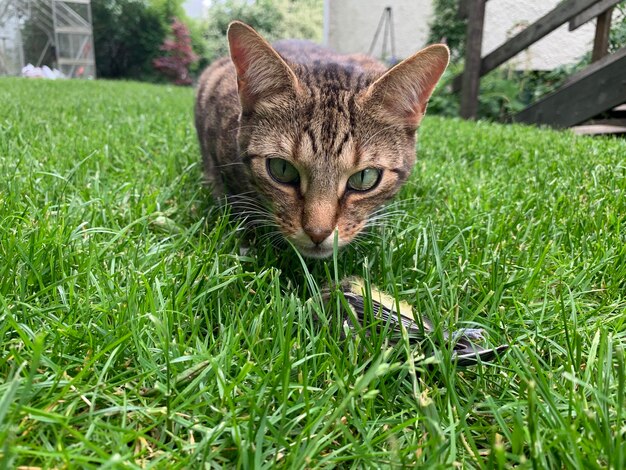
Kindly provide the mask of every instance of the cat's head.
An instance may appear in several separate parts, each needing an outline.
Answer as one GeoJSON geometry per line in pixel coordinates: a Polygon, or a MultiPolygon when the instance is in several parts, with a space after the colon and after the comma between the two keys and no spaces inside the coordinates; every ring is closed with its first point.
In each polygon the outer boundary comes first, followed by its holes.
{"type": "Polygon", "coordinates": [[[271,209],[272,215],[282,234],[305,256],[321,258],[332,254],[336,231],[340,248],[349,243],[362,231],[377,208],[394,196],[410,174],[415,162],[415,135],[431,94],[449,61],[449,51],[445,45],[432,45],[387,70],[370,59],[348,56],[337,65],[323,70],[314,60],[309,64],[288,63],[272,46],[250,27],[235,21],[229,28],[228,35],[231,57],[236,69],[241,110],[239,145],[257,190],[271,209]]]}

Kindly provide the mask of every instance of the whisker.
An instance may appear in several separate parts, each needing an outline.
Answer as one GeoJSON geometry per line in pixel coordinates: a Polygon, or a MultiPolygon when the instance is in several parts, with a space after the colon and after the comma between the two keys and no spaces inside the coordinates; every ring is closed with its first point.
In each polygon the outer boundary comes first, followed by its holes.
{"type": "Polygon", "coordinates": [[[260,217],[254,217],[249,216],[245,217],[242,217],[243,222],[249,227],[253,227],[270,226],[276,227],[277,226],[276,222],[272,219],[260,217]]]}
{"type": "Polygon", "coordinates": [[[217,165],[214,167],[218,169],[228,167],[230,166],[243,165],[245,164],[242,162],[230,162],[232,163],[227,163],[219,165],[217,165]]]}
{"type": "Polygon", "coordinates": [[[258,237],[259,241],[266,241],[270,242],[273,240],[280,239],[284,238],[282,232],[275,230],[263,234],[258,237]]]}
{"type": "Polygon", "coordinates": [[[398,212],[396,213],[391,213],[379,214],[375,216],[368,218],[368,221],[389,220],[389,219],[398,220],[405,218],[410,218],[412,217],[404,212],[398,212]]]}
{"type": "Polygon", "coordinates": [[[392,204],[394,205],[389,205],[383,206],[372,212],[371,215],[376,215],[384,213],[401,213],[399,212],[405,213],[407,212],[405,208],[401,207],[403,206],[399,204],[392,204]]]}
{"type": "Polygon", "coordinates": [[[243,205],[231,206],[232,208],[240,213],[248,213],[261,214],[267,216],[271,216],[272,214],[271,212],[261,208],[250,205],[246,205],[242,204],[243,205]]]}

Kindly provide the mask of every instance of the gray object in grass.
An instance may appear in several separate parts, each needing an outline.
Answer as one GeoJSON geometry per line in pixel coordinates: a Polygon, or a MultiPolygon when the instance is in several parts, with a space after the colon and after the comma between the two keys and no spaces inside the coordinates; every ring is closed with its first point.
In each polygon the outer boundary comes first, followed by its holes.
{"type": "MultiPolygon", "coordinates": [[[[435,332],[435,327],[429,319],[421,316],[421,325],[415,320],[412,307],[407,302],[398,302],[390,296],[371,287],[371,301],[374,318],[380,320],[382,325],[387,325],[394,339],[401,337],[401,326],[405,329],[411,343],[423,343],[427,337],[435,332]]],[[[491,361],[508,348],[506,344],[491,348],[484,348],[477,343],[484,342],[484,329],[462,328],[454,331],[442,330],[442,337],[445,343],[439,346],[452,345],[453,354],[459,366],[469,366],[491,361]]],[[[366,300],[365,296],[366,288],[362,279],[354,277],[342,281],[340,285],[341,290],[355,318],[362,326],[365,322],[366,300]]],[[[349,327],[353,329],[355,327],[350,315],[345,319],[349,327]]],[[[330,299],[330,291],[326,291],[325,295],[326,299],[330,299]]]]}

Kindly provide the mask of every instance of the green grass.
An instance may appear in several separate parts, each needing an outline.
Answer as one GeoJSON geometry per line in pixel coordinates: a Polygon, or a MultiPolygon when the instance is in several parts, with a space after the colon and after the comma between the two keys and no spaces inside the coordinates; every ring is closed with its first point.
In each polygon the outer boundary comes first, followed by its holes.
{"type": "Polygon", "coordinates": [[[416,464],[441,468],[623,468],[626,464],[625,358],[626,330],[626,140],[579,138],[567,133],[427,117],[421,132],[419,158],[414,175],[397,200],[402,213],[335,260],[304,263],[290,250],[257,245],[244,257],[236,223],[214,207],[201,182],[199,154],[192,122],[193,90],[128,83],[4,80],[0,80],[0,466],[140,468],[260,467],[397,467],[416,464]],[[361,275],[443,326],[481,325],[488,331],[490,344],[510,343],[513,347],[496,363],[460,370],[441,349],[432,365],[420,360],[420,352],[403,343],[391,347],[383,334],[369,328],[344,340],[337,312],[316,300],[318,286],[347,275],[361,275]]]}

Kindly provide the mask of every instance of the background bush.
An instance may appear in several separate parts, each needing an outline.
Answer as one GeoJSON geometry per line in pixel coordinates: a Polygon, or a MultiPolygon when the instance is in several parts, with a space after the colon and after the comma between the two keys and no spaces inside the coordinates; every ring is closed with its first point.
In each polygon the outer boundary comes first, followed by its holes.
{"type": "Polygon", "coordinates": [[[609,39],[609,52],[614,52],[619,49],[626,46],[626,1],[623,1],[616,5],[612,17],[611,29],[609,39]]]}
{"type": "Polygon", "coordinates": [[[166,39],[160,49],[165,54],[154,60],[153,66],[173,83],[179,85],[190,85],[192,81],[190,74],[190,65],[197,61],[197,55],[193,52],[191,42],[189,30],[187,26],[176,17],[171,24],[172,36],[166,39]]]}
{"type": "Polygon", "coordinates": [[[160,79],[151,62],[161,53],[159,49],[165,38],[167,32],[166,19],[157,9],[152,7],[142,0],[97,0],[92,3],[93,29],[97,76],[101,78],[121,78],[154,81],[160,79]]]}
{"type": "Polygon", "coordinates": [[[215,1],[208,11],[207,20],[201,24],[201,28],[204,33],[205,49],[206,58],[211,61],[228,53],[226,34],[228,24],[235,19],[242,21],[250,25],[266,38],[271,41],[282,38],[297,38],[308,39],[318,42],[322,40],[323,20],[323,0],[258,0],[254,1],[236,0],[215,1]]]}
{"type": "Polygon", "coordinates": [[[443,42],[447,44],[450,49],[452,61],[458,60],[464,58],[465,48],[466,20],[458,18],[459,0],[434,0],[433,4],[434,10],[433,20],[430,24],[430,31],[428,39],[428,43],[438,43],[443,42]]]}

